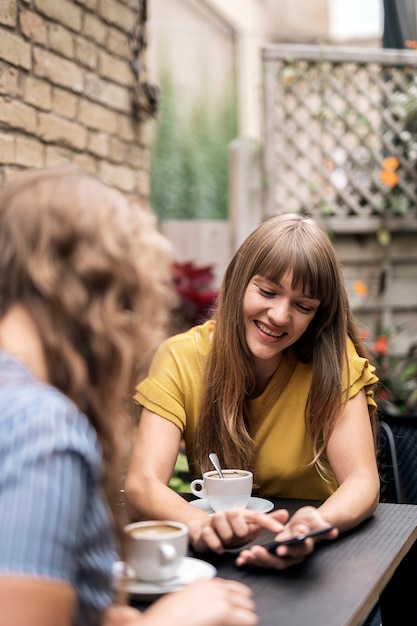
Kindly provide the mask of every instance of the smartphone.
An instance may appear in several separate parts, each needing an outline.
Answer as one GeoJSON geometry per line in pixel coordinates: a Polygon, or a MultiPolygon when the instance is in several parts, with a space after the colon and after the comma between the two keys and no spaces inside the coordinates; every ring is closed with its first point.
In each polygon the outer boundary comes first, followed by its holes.
{"type": "Polygon", "coordinates": [[[312,537],[318,537],[322,535],[326,534],[334,528],[334,527],[330,525],[324,528],[305,533],[302,533],[290,538],[284,540],[278,541],[274,541],[263,545],[270,553],[274,554],[277,547],[284,545],[294,545],[302,543],[306,539],[312,537]]]}

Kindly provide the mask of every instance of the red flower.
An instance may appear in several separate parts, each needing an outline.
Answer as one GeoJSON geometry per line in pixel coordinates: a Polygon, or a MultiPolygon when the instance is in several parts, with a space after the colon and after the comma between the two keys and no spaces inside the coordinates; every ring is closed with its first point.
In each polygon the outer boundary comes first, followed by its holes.
{"type": "Polygon", "coordinates": [[[188,328],[207,319],[209,313],[215,302],[218,292],[210,287],[214,277],[213,265],[197,266],[192,262],[186,262],[182,263],[176,262],[172,264],[173,280],[176,293],[178,297],[178,304],[173,312],[176,326],[181,330],[188,328]]]}
{"type": "Polygon", "coordinates": [[[378,387],[377,390],[376,394],[377,400],[384,401],[389,401],[390,397],[388,391],[383,387],[378,387]]]}
{"type": "Polygon", "coordinates": [[[379,335],[376,339],[374,346],[375,352],[376,352],[381,355],[383,355],[387,354],[388,350],[388,344],[387,337],[384,335],[379,335]]]}

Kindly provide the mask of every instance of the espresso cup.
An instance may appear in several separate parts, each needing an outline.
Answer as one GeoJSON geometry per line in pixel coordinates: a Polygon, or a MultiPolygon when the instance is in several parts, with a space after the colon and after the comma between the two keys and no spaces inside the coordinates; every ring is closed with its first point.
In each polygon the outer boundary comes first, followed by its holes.
{"type": "Polygon", "coordinates": [[[129,538],[128,555],[127,561],[134,571],[138,579],[149,582],[159,582],[168,580],[175,577],[188,550],[188,527],[184,524],[172,521],[143,521],[129,524],[125,528],[129,538]]]}
{"type": "Polygon", "coordinates": [[[224,478],[220,478],[216,471],[209,471],[204,473],[202,479],[196,479],[191,482],[190,487],[193,494],[198,497],[207,499],[211,507],[215,512],[228,510],[234,508],[246,508],[252,493],[253,479],[253,475],[250,471],[237,469],[224,469],[222,472],[224,478]]]}

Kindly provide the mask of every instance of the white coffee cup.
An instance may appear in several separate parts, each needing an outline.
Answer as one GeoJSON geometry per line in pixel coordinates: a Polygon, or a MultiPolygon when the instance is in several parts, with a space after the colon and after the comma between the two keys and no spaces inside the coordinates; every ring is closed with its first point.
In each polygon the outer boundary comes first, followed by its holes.
{"type": "Polygon", "coordinates": [[[175,577],[188,550],[188,527],[184,524],[178,522],[163,520],[152,520],[132,523],[126,526],[125,530],[129,537],[129,551],[127,561],[134,571],[137,578],[144,581],[153,582],[161,582],[175,577]]]}
{"type": "Polygon", "coordinates": [[[237,469],[224,469],[222,471],[224,478],[220,478],[216,471],[209,471],[204,473],[202,479],[196,479],[191,482],[190,487],[193,494],[198,497],[207,499],[212,509],[216,512],[229,510],[233,508],[246,508],[252,493],[253,479],[253,475],[250,471],[237,469]]]}

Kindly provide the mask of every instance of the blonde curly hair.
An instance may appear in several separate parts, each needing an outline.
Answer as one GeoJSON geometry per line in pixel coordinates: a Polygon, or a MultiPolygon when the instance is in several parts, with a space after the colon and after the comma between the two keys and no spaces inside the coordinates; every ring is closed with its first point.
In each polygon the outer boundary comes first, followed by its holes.
{"type": "MultiPolygon", "coordinates": [[[[131,397],[138,378],[146,369],[153,350],[164,337],[172,298],[169,276],[170,248],[165,238],[158,232],[154,215],[137,201],[100,182],[98,178],[72,165],[67,165],[25,173],[4,187],[0,194],[0,318],[14,305],[19,304],[29,311],[36,325],[42,342],[50,383],[67,395],[86,415],[96,430],[102,447],[104,487],[120,539],[124,535],[116,501],[119,488],[118,473],[121,460],[123,424],[122,398],[131,397]]],[[[120,544],[123,553],[123,540],[120,544]]]]}

